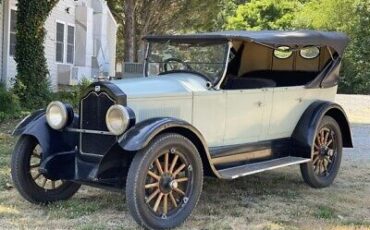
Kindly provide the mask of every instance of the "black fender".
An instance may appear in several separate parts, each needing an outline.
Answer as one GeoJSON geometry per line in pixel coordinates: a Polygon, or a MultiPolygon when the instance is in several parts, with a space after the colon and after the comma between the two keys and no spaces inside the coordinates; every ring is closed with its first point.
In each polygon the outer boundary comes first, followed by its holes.
{"type": "Polygon", "coordinates": [[[353,147],[351,131],[349,122],[345,112],[341,106],[333,102],[325,101],[315,101],[305,110],[293,132],[292,137],[294,152],[294,154],[298,156],[307,158],[311,158],[312,154],[312,147],[314,143],[314,139],[319,125],[321,121],[324,116],[330,116],[337,121],[340,127],[342,133],[343,143],[343,147],[349,148],[353,147]]]}
{"type": "MultiPolygon", "coordinates": [[[[74,150],[78,143],[78,137],[77,133],[67,132],[63,131],[59,131],[51,129],[47,123],[46,118],[45,110],[39,110],[30,115],[18,124],[13,132],[13,136],[21,136],[26,135],[34,137],[37,140],[41,147],[43,152],[43,159],[45,159],[51,155],[55,153],[65,152],[74,150]]],[[[72,125],[78,124],[78,117],[79,116],[75,115],[72,125]]]]}
{"type": "MultiPolygon", "coordinates": [[[[141,122],[132,127],[122,136],[118,140],[118,146],[122,149],[126,156],[137,152],[143,149],[157,136],[162,133],[168,132],[178,133],[185,136],[191,140],[198,149],[198,150],[201,155],[206,173],[210,175],[215,175],[219,177],[217,171],[211,162],[211,155],[210,157],[208,146],[202,134],[194,126],[187,122],[176,118],[166,117],[161,117],[157,118],[152,118],[141,122]]],[[[103,158],[100,163],[99,169],[97,175],[98,178],[107,169],[107,165],[112,165],[112,163],[117,162],[122,158],[116,151],[109,151],[103,158]]]]}

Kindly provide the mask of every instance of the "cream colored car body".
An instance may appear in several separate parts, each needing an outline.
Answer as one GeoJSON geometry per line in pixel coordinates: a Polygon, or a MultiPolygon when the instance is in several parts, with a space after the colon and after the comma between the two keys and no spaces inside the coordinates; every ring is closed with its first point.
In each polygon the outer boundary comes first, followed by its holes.
{"type": "Polygon", "coordinates": [[[113,82],[124,92],[128,95],[128,106],[134,110],[138,122],[157,117],[173,117],[189,122],[201,132],[210,147],[215,147],[256,142],[290,137],[296,125],[304,112],[311,103],[317,100],[334,101],[337,90],[337,86],[330,88],[319,88],[309,89],[302,86],[238,90],[218,90],[207,88],[207,82],[197,75],[180,73],[136,79],[120,80],[113,82]]]}

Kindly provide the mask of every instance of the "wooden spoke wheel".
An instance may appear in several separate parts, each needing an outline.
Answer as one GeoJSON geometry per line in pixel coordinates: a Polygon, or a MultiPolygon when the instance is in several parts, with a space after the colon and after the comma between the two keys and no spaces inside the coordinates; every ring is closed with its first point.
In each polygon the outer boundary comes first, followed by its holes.
{"type": "Polygon", "coordinates": [[[41,166],[42,156],[42,150],[40,145],[38,145],[33,149],[29,162],[29,172],[36,185],[43,189],[48,190],[53,190],[58,188],[62,186],[64,182],[61,180],[54,181],[46,178],[39,170],[40,166],[41,166]]]}
{"type": "Polygon", "coordinates": [[[164,153],[154,160],[148,169],[145,187],[146,191],[146,196],[145,198],[146,202],[154,212],[163,218],[166,218],[168,213],[170,213],[180,208],[182,203],[187,203],[189,190],[188,188],[189,184],[189,180],[192,176],[192,167],[186,160],[180,152],[174,148],[172,149],[164,153]]]}
{"type": "Polygon", "coordinates": [[[312,163],[314,168],[314,172],[319,176],[324,177],[329,175],[333,169],[333,162],[335,162],[335,158],[337,153],[337,149],[335,137],[335,132],[328,127],[323,127],[318,133],[315,140],[313,157],[313,161],[312,163]]]}
{"type": "Polygon", "coordinates": [[[326,187],[332,184],[339,170],[342,154],[342,136],[340,128],[337,122],[331,117],[325,116],[322,120],[316,133],[312,150],[312,161],[301,165],[301,171],[303,178],[307,184],[315,188],[321,188],[326,187]]]}
{"type": "Polygon", "coordinates": [[[43,152],[41,147],[36,139],[30,136],[21,136],[18,141],[12,155],[11,169],[11,173],[14,185],[22,197],[33,203],[41,204],[45,204],[56,201],[69,199],[71,197],[77,192],[81,185],[68,181],[64,181],[60,180],[54,181],[47,178],[39,171],[43,158],[43,152]]]}
{"type": "Polygon", "coordinates": [[[129,210],[132,215],[137,222],[144,227],[150,229],[167,229],[175,227],[183,223],[190,214],[198,202],[202,190],[203,178],[203,168],[201,159],[197,149],[189,139],[177,134],[165,134],[157,137],[143,150],[136,154],[131,164],[128,175],[126,185],[126,197],[129,210]]]}

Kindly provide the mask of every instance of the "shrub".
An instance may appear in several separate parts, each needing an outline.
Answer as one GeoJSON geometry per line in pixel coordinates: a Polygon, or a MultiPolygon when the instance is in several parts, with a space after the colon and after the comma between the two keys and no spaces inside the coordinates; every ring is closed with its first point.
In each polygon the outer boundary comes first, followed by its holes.
{"type": "Polygon", "coordinates": [[[56,100],[71,104],[75,109],[77,109],[79,104],[80,99],[83,95],[85,92],[87,88],[91,83],[91,81],[85,78],[78,84],[79,85],[73,86],[70,89],[62,91],[55,93],[54,98],[56,100]]]}
{"type": "Polygon", "coordinates": [[[18,97],[11,91],[7,91],[4,85],[0,84],[0,122],[2,122],[5,120],[13,118],[17,118],[21,117],[24,113],[21,113],[20,105],[18,97]]]}

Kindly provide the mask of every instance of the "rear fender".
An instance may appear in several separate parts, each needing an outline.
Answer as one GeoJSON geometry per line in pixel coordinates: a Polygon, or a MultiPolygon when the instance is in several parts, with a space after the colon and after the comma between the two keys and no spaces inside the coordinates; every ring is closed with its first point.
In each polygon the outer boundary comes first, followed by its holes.
{"type": "Polygon", "coordinates": [[[316,101],[309,106],[303,114],[294,131],[292,135],[293,145],[293,153],[297,156],[308,158],[312,158],[312,147],[314,144],[314,139],[318,128],[321,121],[324,116],[330,116],[335,119],[340,127],[342,133],[343,143],[343,147],[349,148],[353,148],[352,137],[350,127],[347,117],[342,107],[335,103],[327,101],[316,101]]]}

